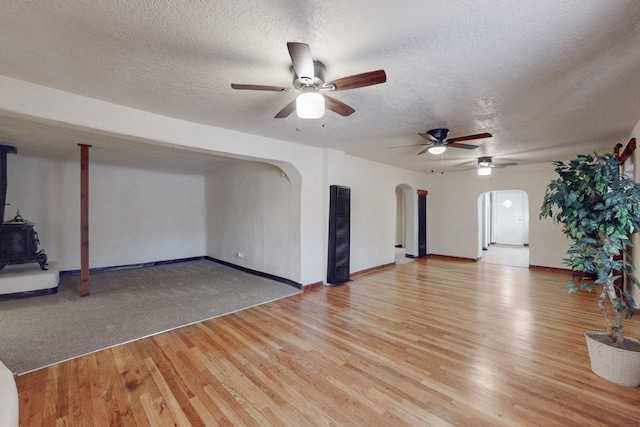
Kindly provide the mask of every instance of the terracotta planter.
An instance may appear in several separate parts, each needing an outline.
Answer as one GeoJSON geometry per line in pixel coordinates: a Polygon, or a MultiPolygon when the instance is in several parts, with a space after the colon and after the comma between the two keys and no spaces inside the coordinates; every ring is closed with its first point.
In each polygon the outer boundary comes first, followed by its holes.
{"type": "MultiPolygon", "coordinates": [[[[636,387],[640,386],[640,352],[632,351],[616,348],[601,342],[591,337],[600,336],[605,336],[606,334],[602,332],[585,332],[585,337],[587,344],[591,365],[592,371],[599,376],[621,386],[632,387],[636,387]]],[[[633,338],[625,337],[626,340],[639,342],[633,338]]]]}

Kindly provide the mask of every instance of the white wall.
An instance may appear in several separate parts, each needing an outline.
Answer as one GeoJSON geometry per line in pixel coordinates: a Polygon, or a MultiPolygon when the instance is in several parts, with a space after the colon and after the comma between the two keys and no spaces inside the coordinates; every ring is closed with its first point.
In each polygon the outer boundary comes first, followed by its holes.
{"type": "Polygon", "coordinates": [[[206,177],[207,217],[208,225],[207,238],[208,256],[254,270],[299,282],[300,278],[300,208],[301,204],[299,179],[291,179],[275,166],[258,162],[238,162],[217,170],[206,177]],[[243,253],[243,257],[238,256],[239,251],[243,253]]]}
{"type": "Polygon", "coordinates": [[[555,177],[552,164],[541,165],[523,165],[515,167],[494,170],[490,176],[478,177],[475,170],[454,173],[429,175],[428,182],[428,247],[429,253],[473,259],[477,259],[478,243],[478,197],[485,192],[495,190],[524,190],[529,197],[530,259],[531,265],[559,268],[566,268],[562,261],[569,244],[561,231],[561,227],[549,219],[539,221],[539,209],[542,204],[546,187],[555,177]]]}
{"type": "MultiPolygon", "coordinates": [[[[396,210],[396,187],[400,184],[406,184],[418,190],[426,187],[426,175],[346,155],[347,186],[351,187],[351,272],[356,272],[395,262],[396,210]]],[[[418,194],[414,192],[416,199],[418,194]]]]}
{"type": "MultiPolygon", "coordinates": [[[[115,266],[200,256],[205,253],[206,241],[203,231],[206,227],[204,197],[204,178],[200,176],[170,174],[91,163],[92,152],[90,148],[89,187],[89,216],[90,268],[115,266]]],[[[35,222],[41,245],[51,260],[58,261],[62,270],[76,270],[80,268],[80,163],[76,162],[21,156],[19,152],[8,156],[8,185],[6,219],[12,218],[18,208],[25,219],[35,222]]]]}

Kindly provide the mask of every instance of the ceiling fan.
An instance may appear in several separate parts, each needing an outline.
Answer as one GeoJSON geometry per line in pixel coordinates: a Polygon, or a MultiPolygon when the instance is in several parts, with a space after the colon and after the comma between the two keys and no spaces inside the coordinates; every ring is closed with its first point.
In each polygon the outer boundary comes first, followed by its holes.
{"type": "Polygon", "coordinates": [[[465,141],[492,137],[491,133],[483,133],[451,138],[446,138],[450,129],[442,128],[436,128],[423,133],[417,133],[421,136],[429,141],[428,143],[423,143],[404,146],[390,147],[391,148],[396,148],[414,146],[422,146],[426,145],[428,147],[416,154],[420,155],[428,152],[435,155],[443,153],[448,147],[465,149],[469,150],[478,148],[478,145],[460,143],[461,141],[465,141]]]}
{"type": "Polygon", "coordinates": [[[492,157],[479,157],[478,161],[476,166],[468,169],[476,168],[478,175],[491,175],[491,170],[495,168],[501,168],[518,165],[519,164],[514,162],[508,163],[502,163],[496,164],[492,162],[492,157]]]}
{"type": "Polygon", "coordinates": [[[326,108],[343,116],[348,116],[356,111],[353,108],[336,99],[324,94],[324,92],[347,90],[379,84],[386,82],[386,75],[384,70],[379,70],[353,75],[328,82],[324,82],[325,65],[318,61],[314,61],[308,44],[288,41],[287,45],[292,64],[293,88],[287,88],[283,87],[232,83],[231,88],[241,90],[253,90],[282,92],[297,91],[303,92],[276,114],[274,118],[286,118],[295,110],[299,118],[319,118],[323,116],[326,108]]]}

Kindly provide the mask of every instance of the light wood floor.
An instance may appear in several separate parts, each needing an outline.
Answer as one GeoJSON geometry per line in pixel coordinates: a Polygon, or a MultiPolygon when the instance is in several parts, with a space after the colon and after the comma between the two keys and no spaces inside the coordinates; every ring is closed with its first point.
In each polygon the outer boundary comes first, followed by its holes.
{"type": "MultiPolygon", "coordinates": [[[[582,331],[602,329],[594,294],[567,295],[564,287],[569,274],[470,262],[430,258],[358,276],[347,285],[319,289],[103,351],[18,377],[21,426],[327,426],[640,426],[640,389],[621,388],[591,373],[582,331]]],[[[640,337],[639,317],[626,324],[628,335],[640,337]]]]}

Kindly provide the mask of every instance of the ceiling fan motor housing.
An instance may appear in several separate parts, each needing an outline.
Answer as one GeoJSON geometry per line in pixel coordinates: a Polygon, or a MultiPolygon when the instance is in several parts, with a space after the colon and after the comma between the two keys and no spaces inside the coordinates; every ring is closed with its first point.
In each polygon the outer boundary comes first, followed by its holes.
{"type": "Polygon", "coordinates": [[[426,132],[440,142],[443,142],[446,138],[448,134],[449,130],[450,129],[442,128],[435,128],[437,129],[432,129],[426,132]]]}
{"type": "Polygon", "coordinates": [[[325,80],[325,68],[324,64],[318,61],[314,61],[314,76],[310,78],[308,77],[299,77],[294,70],[293,66],[290,68],[293,76],[293,86],[297,89],[302,91],[307,88],[312,87],[316,90],[323,88],[325,80]]]}
{"type": "Polygon", "coordinates": [[[489,167],[492,163],[492,158],[490,157],[480,157],[478,160],[478,165],[482,167],[489,167]]]}

